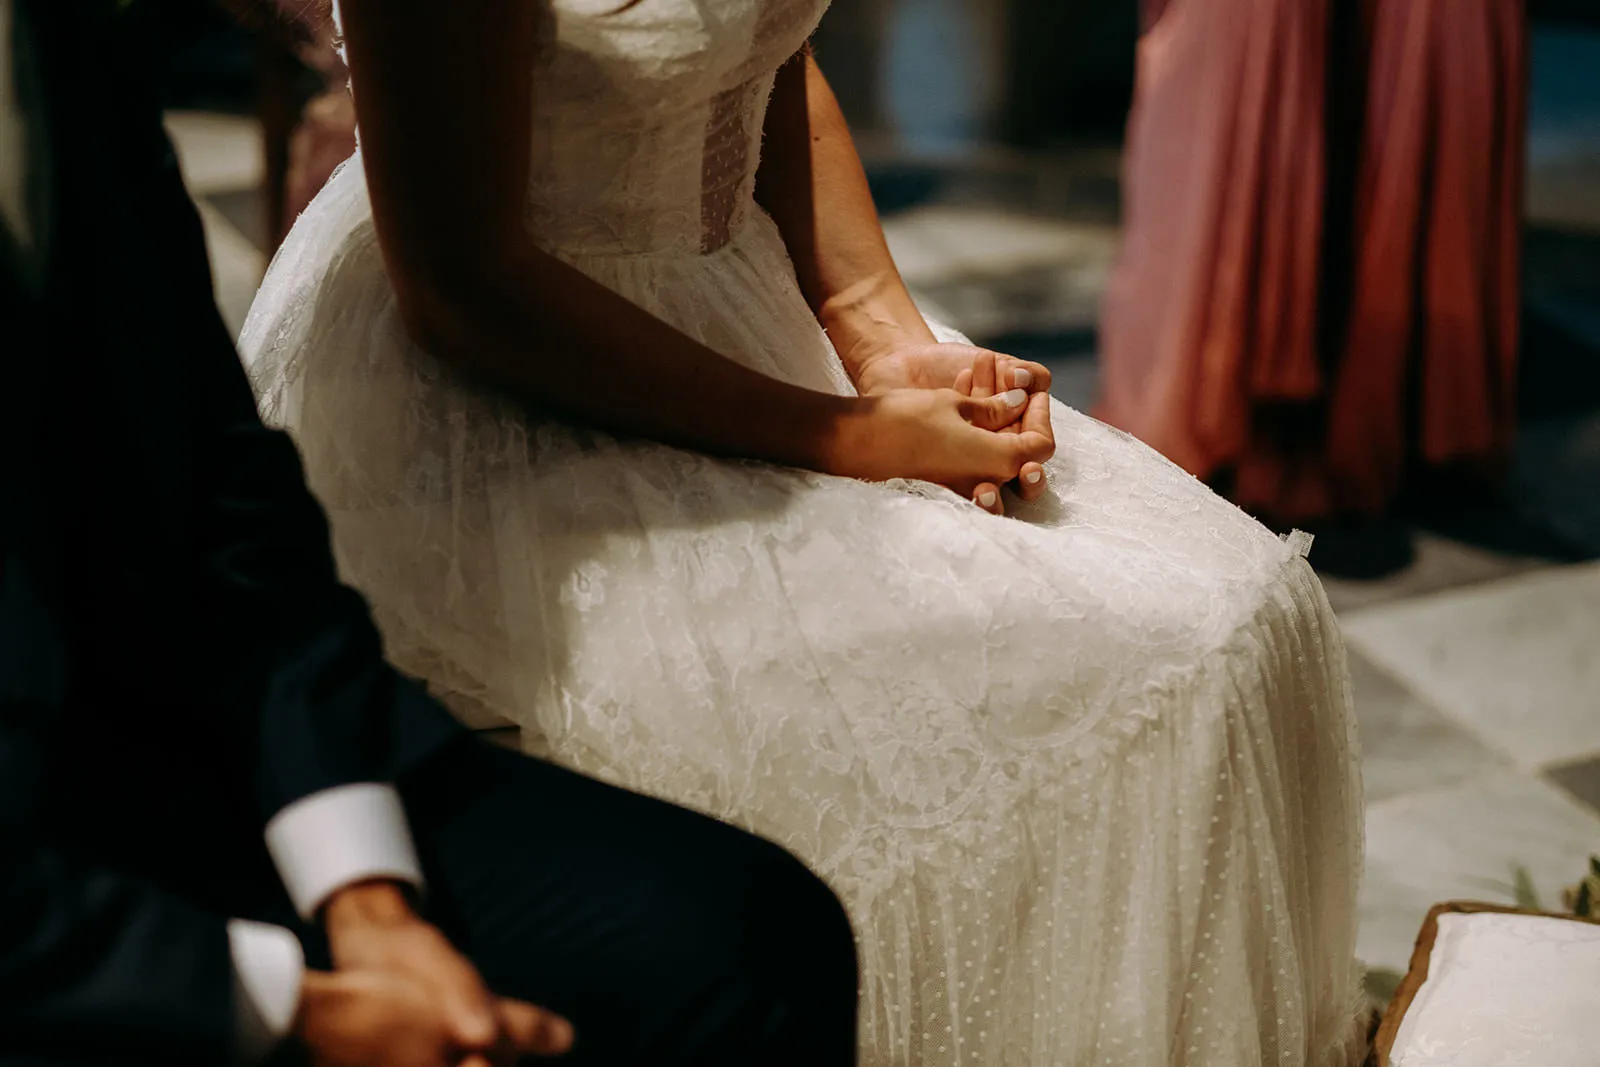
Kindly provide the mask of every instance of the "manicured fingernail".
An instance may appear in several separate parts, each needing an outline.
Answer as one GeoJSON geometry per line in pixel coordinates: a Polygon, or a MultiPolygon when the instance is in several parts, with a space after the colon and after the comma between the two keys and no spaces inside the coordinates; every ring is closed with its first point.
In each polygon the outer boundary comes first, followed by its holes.
{"type": "Polygon", "coordinates": [[[978,500],[981,506],[985,508],[992,508],[996,502],[996,494],[992,491],[985,491],[979,495],[978,500]]]}
{"type": "Polygon", "coordinates": [[[1008,391],[1002,395],[1006,406],[1014,408],[1022,406],[1027,402],[1028,396],[1025,390],[1019,388],[1008,391]]]}
{"type": "Polygon", "coordinates": [[[1030,471],[1024,475],[1024,481],[1028,484],[1036,484],[1043,479],[1043,471],[1030,471]]]}
{"type": "Polygon", "coordinates": [[[1023,368],[1015,368],[1012,373],[1014,387],[1024,389],[1030,385],[1032,380],[1031,372],[1023,368]]]}

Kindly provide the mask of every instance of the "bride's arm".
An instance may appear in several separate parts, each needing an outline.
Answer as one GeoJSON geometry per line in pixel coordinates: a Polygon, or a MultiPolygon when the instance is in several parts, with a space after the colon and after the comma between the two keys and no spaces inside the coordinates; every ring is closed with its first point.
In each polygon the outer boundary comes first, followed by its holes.
{"type": "Polygon", "coordinates": [[[712,452],[832,471],[864,402],[796,388],[735,364],[534,246],[523,220],[529,169],[535,17],[541,5],[517,0],[442,5],[430,0],[342,0],[342,14],[374,220],[406,325],[413,336],[436,356],[605,428],[712,452]]]}
{"type": "MultiPolygon", "coordinates": [[[[1044,365],[964,346],[939,345],[905,286],[888,247],[863,168],[837,100],[807,45],[777,72],[763,134],[763,156],[757,179],[756,198],[776,222],[793,262],[800,286],[858,389],[867,396],[901,388],[954,388],[985,396],[984,388],[1028,387],[1047,392],[1052,376],[1044,365]],[[984,367],[987,386],[979,388],[978,369],[984,367]]],[[[1039,497],[1046,489],[1043,468],[1032,462],[1025,465],[1017,489],[1027,500],[1039,497]]],[[[996,486],[986,483],[978,485],[980,502],[996,486]]],[[[1048,401],[1040,410],[1048,419],[1048,401]]]]}
{"type": "Polygon", "coordinates": [[[931,343],[935,339],[907,290],[889,251],[860,159],[835,96],[807,46],[778,71],[765,124],[762,163],[758,172],[757,199],[777,224],[793,261],[803,291],[853,377],[866,354],[902,344],[931,343]]]}
{"type": "Polygon", "coordinates": [[[536,247],[523,219],[528,186],[537,4],[524,0],[476,0],[469,4],[440,4],[435,0],[343,0],[341,8],[374,222],[406,328],[435,356],[604,428],[724,455],[758,459],[866,479],[911,478],[940,482],[964,494],[1052,453],[1047,410],[1019,392],[979,400],[946,390],[845,398],[798,388],[744,368],[697,342],[536,247]],[[990,432],[1016,424],[1020,433],[990,432]]]}

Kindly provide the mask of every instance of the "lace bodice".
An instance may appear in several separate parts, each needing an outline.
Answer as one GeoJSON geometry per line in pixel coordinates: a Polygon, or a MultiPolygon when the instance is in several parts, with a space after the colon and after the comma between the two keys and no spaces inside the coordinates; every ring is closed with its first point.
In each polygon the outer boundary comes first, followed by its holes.
{"type": "Polygon", "coordinates": [[[692,255],[720,249],[739,228],[750,205],[766,104],[775,70],[801,47],[827,7],[827,0],[645,0],[618,12],[619,0],[554,0],[547,9],[537,70],[528,223],[541,244],[557,252],[586,255],[692,255]]]}
{"type": "Polygon", "coordinates": [[[623,0],[528,0],[541,6],[527,220],[541,247],[570,256],[697,255],[720,249],[737,233],[751,204],[765,110],[775,71],[804,44],[828,6],[828,0],[640,0],[629,8],[623,0]]]}

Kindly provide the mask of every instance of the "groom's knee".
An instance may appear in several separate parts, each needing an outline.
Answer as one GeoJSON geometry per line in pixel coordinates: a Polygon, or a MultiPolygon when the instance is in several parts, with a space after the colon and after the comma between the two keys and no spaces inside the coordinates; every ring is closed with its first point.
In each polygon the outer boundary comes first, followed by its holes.
{"type": "MultiPolygon", "coordinates": [[[[761,939],[777,948],[776,956],[790,955],[793,960],[789,967],[807,969],[813,979],[849,986],[853,999],[857,974],[857,957],[851,924],[840,901],[831,889],[796,858],[777,846],[762,842],[767,849],[762,872],[755,882],[765,903],[760,906],[759,922],[766,926],[761,939]]],[[[768,955],[766,961],[781,967],[780,961],[768,955]]]]}
{"type": "Polygon", "coordinates": [[[790,1064],[841,1067],[854,1062],[858,965],[854,936],[843,905],[825,883],[786,851],[765,841],[753,839],[748,848],[744,876],[723,884],[744,886],[744,893],[729,893],[714,903],[721,932],[707,946],[706,964],[723,976],[718,994],[727,1017],[741,1020],[732,1028],[743,1035],[747,1060],[779,1067],[790,1064]]]}

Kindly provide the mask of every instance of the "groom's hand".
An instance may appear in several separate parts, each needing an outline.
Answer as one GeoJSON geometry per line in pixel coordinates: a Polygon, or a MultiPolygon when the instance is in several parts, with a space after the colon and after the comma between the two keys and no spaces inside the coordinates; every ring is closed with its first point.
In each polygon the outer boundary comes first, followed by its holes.
{"type": "Polygon", "coordinates": [[[506,1039],[493,1051],[463,1046],[429,988],[412,978],[383,971],[308,971],[303,978],[301,999],[293,1028],[298,1047],[309,1067],[484,1067],[497,1062],[509,1063],[526,1056],[558,1055],[566,1049],[555,1045],[541,1024],[539,1011],[526,1005],[509,1005],[505,1011],[506,1039]]]}
{"type": "Polygon", "coordinates": [[[333,896],[322,912],[333,962],[340,973],[384,975],[420,989],[458,1052],[453,1062],[469,1067],[501,1067],[525,1055],[559,1055],[572,1046],[573,1032],[568,1021],[532,1005],[493,996],[474,967],[439,931],[416,914],[402,889],[393,882],[371,882],[349,887],[333,896]]]}

